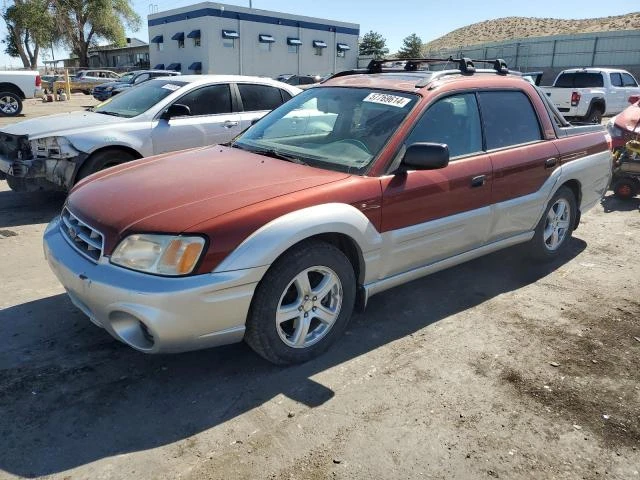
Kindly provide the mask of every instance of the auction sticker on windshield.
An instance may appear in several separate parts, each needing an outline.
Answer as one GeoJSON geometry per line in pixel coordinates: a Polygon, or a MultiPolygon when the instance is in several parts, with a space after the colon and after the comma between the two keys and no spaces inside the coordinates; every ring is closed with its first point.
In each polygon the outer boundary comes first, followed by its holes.
{"type": "Polygon", "coordinates": [[[170,84],[166,84],[161,87],[161,88],[166,89],[173,91],[177,90],[181,87],[178,85],[170,84]]]}
{"type": "Polygon", "coordinates": [[[365,102],[369,102],[387,105],[393,106],[401,108],[407,105],[411,100],[410,98],[388,94],[376,93],[371,93],[362,100],[365,102]]]}

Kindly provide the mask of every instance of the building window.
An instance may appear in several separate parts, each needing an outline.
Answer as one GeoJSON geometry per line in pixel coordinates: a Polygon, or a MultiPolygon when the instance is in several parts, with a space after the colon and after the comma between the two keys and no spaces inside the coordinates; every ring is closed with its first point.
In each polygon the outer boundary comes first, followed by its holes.
{"type": "Polygon", "coordinates": [[[299,38],[289,37],[287,39],[288,51],[289,53],[293,53],[298,54],[299,52],[299,47],[302,43],[302,42],[299,38]]]}
{"type": "Polygon", "coordinates": [[[182,40],[178,40],[178,48],[183,48],[185,47],[185,43],[183,38],[182,40]]]}
{"type": "Polygon", "coordinates": [[[223,44],[224,47],[231,48],[235,48],[235,39],[239,39],[239,33],[235,31],[229,30],[222,30],[223,44]]]}
{"type": "Polygon", "coordinates": [[[194,43],[194,47],[200,47],[201,45],[201,38],[199,37],[193,39],[194,43]]]}
{"type": "Polygon", "coordinates": [[[323,49],[327,48],[327,46],[326,42],[318,40],[314,40],[312,44],[313,44],[313,48],[315,49],[315,55],[318,56],[322,56],[323,54],[323,49]]]}
{"type": "Polygon", "coordinates": [[[267,52],[271,51],[271,44],[275,42],[275,38],[273,36],[265,34],[260,34],[258,37],[260,49],[263,51],[267,52]]]}
{"type": "Polygon", "coordinates": [[[337,43],[336,47],[336,51],[337,57],[339,57],[344,58],[346,55],[346,51],[350,50],[350,49],[349,45],[342,43],[337,43]]]}
{"type": "Polygon", "coordinates": [[[157,43],[157,50],[159,51],[163,51],[164,44],[162,43],[157,43]]]}

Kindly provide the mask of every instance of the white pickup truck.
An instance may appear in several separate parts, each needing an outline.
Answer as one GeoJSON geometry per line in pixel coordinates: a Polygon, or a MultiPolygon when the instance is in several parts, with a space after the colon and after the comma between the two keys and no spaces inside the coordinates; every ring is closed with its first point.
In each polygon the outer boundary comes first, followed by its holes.
{"type": "Polygon", "coordinates": [[[22,100],[41,96],[42,92],[41,85],[41,78],[38,71],[19,71],[0,71],[0,115],[5,116],[15,116],[20,114],[23,106],[22,100]]]}
{"type": "Polygon", "coordinates": [[[565,70],[558,75],[552,87],[539,87],[566,118],[591,123],[600,123],[603,116],[609,116],[618,114],[628,106],[628,100],[630,96],[640,94],[640,88],[635,78],[627,71],[618,69],[600,68],[582,68],[565,70]]]}

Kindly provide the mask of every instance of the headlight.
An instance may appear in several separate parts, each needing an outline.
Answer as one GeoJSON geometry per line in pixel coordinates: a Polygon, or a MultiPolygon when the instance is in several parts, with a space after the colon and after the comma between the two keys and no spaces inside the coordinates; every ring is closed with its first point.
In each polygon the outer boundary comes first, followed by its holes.
{"type": "Polygon", "coordinates": [[[119,243],[111,257],[111,263],[142,272],[171,276],[185,275],[192,272],[201,256],[205,245],[205,238],[197,236],[182,236],[151,234],[135,234],[127,237],[119,243]]]}
{"type": "Polygon", "coordinates": [[[70,141],[63,137],[48,137],[46,138],[42,138],[32,141],[32,150],[37,158],[65,159],[77,156],[80,152],[74,148],[70,141]]]}
{"type": "Polygon", "coordinates": [[[615,124],[613,120],[611,120],[607,123],[606,127],[610,135],[614,138],[618,138],[623,137],[624,133],[624,130],[619,127],[615,124]]]}

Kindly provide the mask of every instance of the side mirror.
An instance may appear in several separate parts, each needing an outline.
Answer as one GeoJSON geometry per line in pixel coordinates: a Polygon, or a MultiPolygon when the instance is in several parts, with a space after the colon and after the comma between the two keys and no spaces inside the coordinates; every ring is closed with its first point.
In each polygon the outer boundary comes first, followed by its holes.
{"type": "Polygon", "coordinates": [[[628,102],[633,105],[634,104],[636,104],[639,100],[640,102],[640,95],[633,95],[629,97],[628,102]]]}
{"type": "Polygon", "coordinates": [[[189,107],[185,105],[181,104],[172,104],[161,114],[160,119],[168,120],[174,117],[188,116],[192,115],[189,107]]]}
{"type": "Polygon", "coordinates": [[[410,170],[430,170],[443,168],[448,165],[450,157],[448,146],[446,144],[434,143],[414,143],[407,147],[401,163],[401,168],[403,171],[410,170]]]}

